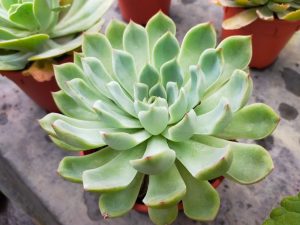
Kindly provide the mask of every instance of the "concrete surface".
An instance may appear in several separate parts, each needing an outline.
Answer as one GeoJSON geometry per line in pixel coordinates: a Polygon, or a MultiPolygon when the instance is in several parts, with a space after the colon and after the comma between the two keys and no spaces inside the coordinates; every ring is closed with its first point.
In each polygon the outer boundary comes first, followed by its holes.
{"type": "MultiPolygon", "coordinates": [[[[39,127],[37,120],[46,114],[40,109],[12,83],[4,78],[0,78],[0,189],[17,205],[22,208],[38,223],[45,225],[151,225],[147,216],[133,211],[122,218],[111,220],[102,219],[98,210],[96,196],[84,192],[81,185],[67,182],[56,175],[56,169],[60,160],[67,153],[56,148],[49,140],[46,135],[39,127]]],[[[298,113],[300,112],[300,41],[300,32],[290,42],[278,59],[271,67],[262,71],[251,71],[254,82],[254,93],[251,101],[267,103],[281,115],[282,120],[276,132],[270,137],[258,142],[269,150],[274,160],[275,169],[271,175],[259,184],[247,186],[243,186],[227,181],[218,188],[221,198],[221,209],[215,221],[208,223],[201,223],[189,220],[182,213],[174,224],[179,225],[260,225],[283,196],[293,194],[300,191],[300,122],[298,113]]],[[[210,5],[209,1],[185,0],[174,0],[171,10],[171,15],[178,25],[178,36],[181,40],[184,33],[191,27],[200,22],[211,21],[220,29],[222,13],[221,7],[210,5]]],[[[106,17],[108,19],[118,17],[118,10],[115,5],[106,17]]]]}
{"type": "Polygon", "coordinates": [[[33,222],[29,216],[23,212],[23,210],[15,206],[12,202],[7,199],[0,193],[0,224],[3,225],[33,225],[33,222]]]}

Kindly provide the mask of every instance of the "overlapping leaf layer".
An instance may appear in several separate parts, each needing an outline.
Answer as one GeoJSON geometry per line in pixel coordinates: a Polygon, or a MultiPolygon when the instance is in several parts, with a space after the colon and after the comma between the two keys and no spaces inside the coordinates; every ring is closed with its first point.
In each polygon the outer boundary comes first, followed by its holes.
{"type": "Polygon", "coordinates": [[[237,29],[247,25],[253,22],[258,18],[265,20],[271,21],[275,19],[280,19],[290,21],[300,21],[300,0],[217,0],[218,3],[224,6],[229,7],[237,7],[246,8],[246,10],[228,19],[223,22],[223,27],[226,29],[237,29]]]}
{"type": "Polygon", "coordinates": [[[65,115],[52,113],[40,120],[40,124],[58,146],[66,150],[77,151],[96,149],[101,149],[92,154],[81,157],[72,156],[63,158],[58,169],[59,174],[70,181],[83,183],[84,189],[88,191],[100,192],[99,208],[105,217],[118,217],[128,212],[134,205],[145,177],[149,178],[146,194],[143,201],[149,208],[149,215],[153,222],[159,225],[170,224],[177,216],[177,204],[182,200],[185,214],[192,219],[204,221],[215,219],[220,203],[217,191],[210,185],[209,180],[222,176],[243,184],[255,183],[267,176],[273,168],[272,159],[266,150],[259,145],[237,143],[229,140],[241,138],[260,139],[270,134],[275,128],[279,119],[270,107],[263,104],[246,105],[252,91],[252,81],[247,71],[251,55],[251,44],[250,37],[236,36],[226,39],[216,46],[216,33],[212,25],[207,23],[197,25],[188,32],[180,46],[175,36],[176,28],[174,22],[160,12],[149,21],[145,28],[132,22],[127,25],[113,20],[107,28],[105,35],[96,33],[84,35],[82,53],[75,54],[75,63],[68,63],[55,67],[56,79],[61,90],[53,94],[59,108],[65,115]]]}
{"type": "Polygon", "coordinates": [[[87,30],[94,31],[99,31],[100,21],[102,16],[112,3],[112,0],[19,0],[0,0],[0,70],[19,70],[24,68],[29,61],[39,60],[58,56],[70,51],[79,47],[82,41],[82,32],[87,30]]]}

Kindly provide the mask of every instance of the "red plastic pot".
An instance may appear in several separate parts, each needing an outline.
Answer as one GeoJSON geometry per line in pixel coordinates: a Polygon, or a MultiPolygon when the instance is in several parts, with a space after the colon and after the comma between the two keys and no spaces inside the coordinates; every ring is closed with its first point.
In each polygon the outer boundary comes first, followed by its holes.
{"type": "MultiPolygon", "coordinates": [[[[259,19],[250,24],[246,26],[239,29],[233,30],[222,30],[222,39],[223,39],[229,36],[238,35],[252,35],[253,56],[250,65],[250,67],[262,69],[272,64],[276,59],[281,51],[296,31],[300,29],[300,21],[292,22],[276,19],[273,21],[267,21],[259,19]]],[[[224,20],[231,17],[244,10],[244,9],[232,7],[224,7],[224,20]]]]}
{"type": "MultiPolygon", "coordinates": [[[[134,205],[134,209],[139,212],[144,213],[148,213],[148,208],[145,204],[137,203],[134,205]]],[[[211,181],[211,185],[216,189],[222,182],[224,179],[224,177],[220,177],[211,181]]],[[[89,150],[87,151],[82,151],[79,153],[81,157],[82,156],[86,155],[91,154],[97,151],[98,150],[89,150]]],[[[178,209],[181,210],[183,209],[183,204],[181,203],[178,204],[178,209]]]]}
{"type": "Polygon", "coordinates": [[[170,6],[171,0],[119,0],[119,7],[124,20],[128,21],[132,20],[137,23],[144,25],[148,22],[149,19],[159,11],[161,10],[163,12],[168,15],[170,6]]]}
{"type": "MultiPolygon", "coordinates": [[[[59,112],[59,110],[56,105],[54,101],[51,93],[59,90],[59,88],[55,80],[54,73],[52,77],[49,81],[40,82],[36,80],[31,76],[25,76],[21,73],[24,71],[0,71],[0,75],[1,74],[11,80],[18,86],[36,103],[42,108],[49,112],[59,112]]],[[[62,58],[60,61],[59,59],[57,64],[60,64],[73,61],[73,57],[70,56],[62,58]]]]}

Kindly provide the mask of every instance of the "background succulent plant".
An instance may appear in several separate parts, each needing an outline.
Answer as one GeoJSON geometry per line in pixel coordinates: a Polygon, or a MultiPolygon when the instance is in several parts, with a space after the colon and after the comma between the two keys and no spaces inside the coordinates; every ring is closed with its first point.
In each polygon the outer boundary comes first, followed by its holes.
{"type": "Polygon", "coordinates": [[[111,4],[113,0],[21,0],[0,0],[0,70],[19,70],[24,68],[28,62],[38,60],[55,57],[63,54],[79,47],[82,41],[82,32],[88,30],[95,31],[99,30],[100,22],[101,17],[111,4]]]}
{"type": "Polygon", "coordinates": [[[59,165],[58,173],[68,180],[83,183],[84,189],[101,193],[99,207],[104,217],[118,217],[128,212],[134,205],[145,177],[150,179],[143,202],[148,206],[151,220],[158,225],[170,224],[177,216],[177,204],[182,200],[185,214],[192,219],[205,221],[214,219],[221,203],[217,192],[208,181],[223,175],[240,184],[249,184],[257,182],[269,174],[273,168],[272,158],[263,147],[252,144],[245,144],[229,141],[240,138],[260,139],[268,135],[275,129],[279,119],[269,106],[262,104],[246,105],[252,90],[252,80],[246,71],[251,57],[251,37],[235,36],[225,39],[216,48],[216,33],[212,25],[208,23],[200,24],[192,28],[186,35],[181,46],[175,37],[176,28],[174,22],[163,14],[158,12],[144,28],[132,22],[127,25],[117,21],[110,22],[105,34],[85,34],[83,42],[83,53],[76,54],[75,63],[68,63],[55,67],[56,80],[62,90],[53,94],[58,106],[65,115],[51,113],[40,120],[40,124],[58,146],[66,150],[77,151],[93,149],[102,149],[92,154],[81,157],[73,156],[65,157],[59,165]]]}
{"type": "Polygon", "coordinates": [[[284,198],[281,202],[279,207],[272,210],[270,217],[271,218],[267,220],[262,224],[265,225],[298,225],[300,220],[300,194],[299,192],[298,196],[289,196],[284,198]]]}
{"type": "Polygon", "coordinates": [[[300,0],[215,0],[220,4],[227,7],[235,7],[246,8],[246,10],[228,19],[223,22],[223,27],[226,29],[237,29],[247,25],[253,22],[258,18],[265,20],[271,21],[275,19],[280,19],[290,21],[300,21],[300,0]]]}

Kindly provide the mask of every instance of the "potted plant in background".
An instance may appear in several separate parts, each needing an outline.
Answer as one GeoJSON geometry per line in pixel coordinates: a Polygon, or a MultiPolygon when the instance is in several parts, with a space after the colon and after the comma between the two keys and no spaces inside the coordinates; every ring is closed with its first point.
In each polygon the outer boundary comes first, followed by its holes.
{"type": "Polygon", "coordinates": [[[137,23],[144,25],[148,22],[149,19],[153,16],[159,11],[161,11],[165,13],[165,14],[169,14],[170,4],[171,4],[171,0],[118,0],[120,10],[122,15],[124,19],[128,22],[132,20],[137,23]]]}
{"type": "Polygon", "coordinates": [[[266,220],[263,224],[264,225],[298,225],[300,220],[300,194],[299,192],[298,196],[289,196],[284,198],[281,202],[279,207],[272,210],[271,215],[270,213],[270,218],[266,220]]]}
{"type": "Polygon", "coordinates": [[[82,35],[84,31],[98,31],[100,28],[101,17],[111,4],[113,0],[55,0],[51,1],[45,0],[31,0],[27,1],[9,0],[0,0],[0,73],[13,81],[28,95],[37,103],[42,107],[48,111],[57,111],[50,92],[59,90],[54,78],[52,64],[57,64],[68,61],[72,61],[72,55],[71,51],[81,46],[82,39],[82,35]]]}
{"type": "Polygon", "coordinates": [[[178,203],[182,202],[184,213],[191,219],[202,221],[214,220],[220,205],[219,195],[209,182],[221,176],[242,184],[250,184],[260,181],[272,171],[273,163],[269,153],[260,145],[238,143],[229,140],[244,138],[255,139],[264,138],[274,130],[279,120],[277,114],[268,106],[261,103],[246,105],[252,91],[252,81],[247,71],[251,56],[251,37],[238,36],[227,38],[216,47],[216,32],[210,23],[199,24],[191,29],[186,35],[181,46],[175,37],[175,23],[161,12],[150,19],[145,28],[132,22],[127,26],[121,23],[113,22],[108,26],[106,34],[88,34],[84,36],[82,57],[76,62],[55,66],[55,76],[61,90],[53,95],[58,106],[65,115],[54,113],[49,114],[39,121],[54,143],[61,148],[75,152],[92,150],[96,152],[83,156],[67,156],[59,164],[58,173],[69,181],[82,183],[85,190],[100,193],[99,206],[103,216],[108,219],[124,215],[133,208],[139,195],[147,207],[150,218],[155,224],[161,225],[170,224],[176,219],[178,211],[178,203]]]}
{"type": "Polygon", "coordinates": [[[223,38],[233,35],[252,35],[253,51],[253,57],[250,66],[252,67],[261,69],[266,67],[273,63],[281,51],[293,35],[300,27],[300,0],[250,0],[246,1],[232,0],[218,0],[216,1],[224,7],[224,17],[222,35],[223,38]]]}

